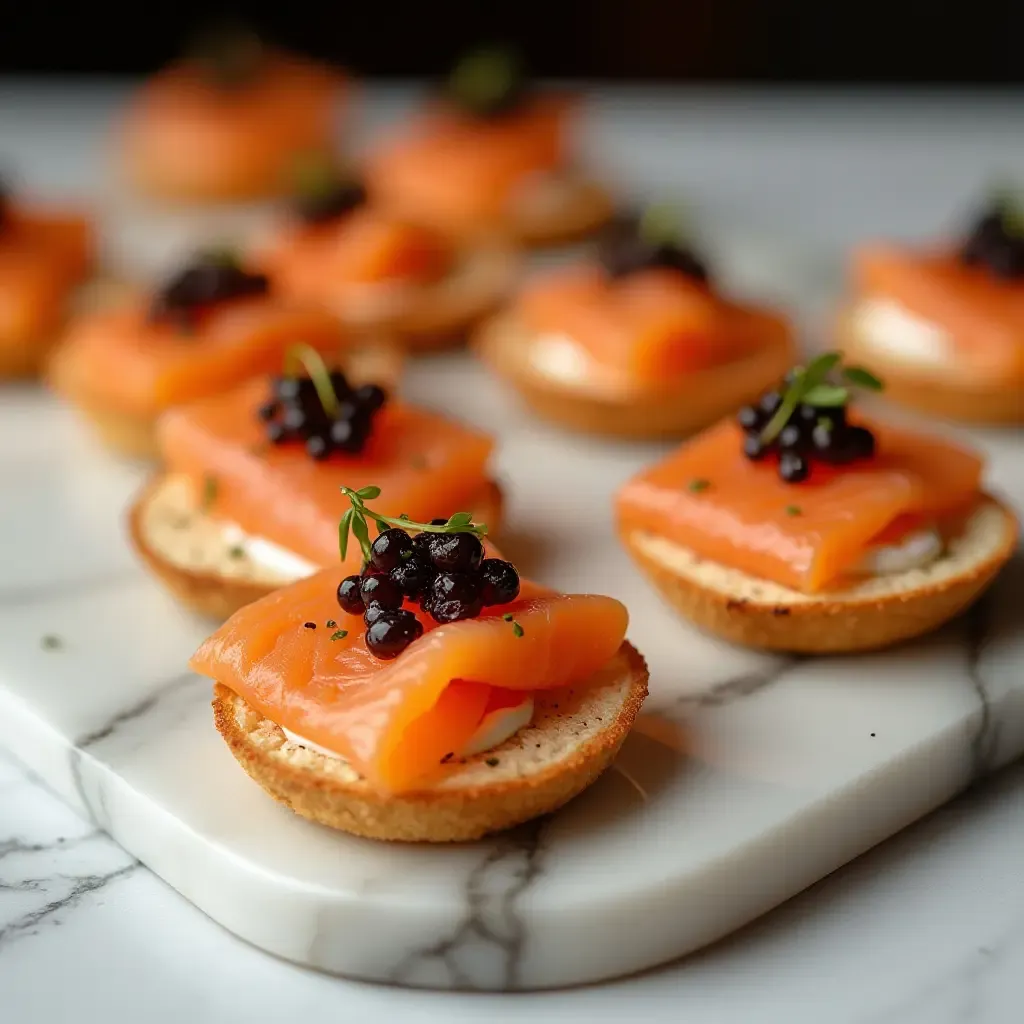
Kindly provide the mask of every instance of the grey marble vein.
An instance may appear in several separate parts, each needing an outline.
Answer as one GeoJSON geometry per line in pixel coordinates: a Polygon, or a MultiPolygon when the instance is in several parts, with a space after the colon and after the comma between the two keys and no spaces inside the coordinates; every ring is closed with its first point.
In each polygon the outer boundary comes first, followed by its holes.
{"type": "Polygon", "coordinates": [[[698,709],[720,707],[750,695],[776,682],[803,659],[793,656],[774,658],[762,667],[732,676],[713,684],[704,690],[676,697],[665,704],[656,704],[644,710],[668,716],[678,712],[687,713],[698,709]]]}
{"type": "Polygon", "coordinates": [[[994,713],[982,667],[983,656],[991,636],[996,595],[990,592],[974,605],[965,616],[965,630],[967,679],[977,698],[980,710],[978,724],[970,739],[970,786],[986,775],[994,768],[999,736],[999,722],[994,713]]]}
{"type": "Polygon", "coordinates": [[[136,570],[126,571],[76,580],[50,580],[45,583],[7,588],[0,588],[0,606],[18,606],[90,595],[100,591],[117,589],[139,583],[141,578],[136,570]]]}
{"type": "MultiPolygon", "coordinates": [[[[0,927],[0,948],[16,939],[33,934],[37,927],[63,910],[76,906],[88,895],[101,889],[114,882],[131,874],[140,866],[136,862],[105,873],[86,875],[74,878],[72,886],[64,895],[20,916],[14,920],[0,927]]],[[[44,880],[29,880],[41,883],[35,887],[37,891],[44,880]]]]}
{"type": "Polygon", "coordinates": [[[408,953],[390,975],[388,980],[399,984],[413,981],[418,969],[437,962],[442,964],[449,978],[449,987],[466,990],[480,989],[512,991],[522,988],[521,965],[528,933],[519,908],[519,899],[541,872],[540,859],[545,818],[523,826],[495,840],[485,856],[467,877],[466,890],[467,911],[451,934],[424,948],[408,953]],[[499,985],[485,984],[464,961],[461,955],[483,943],[500,952],[501,976],[499,985]]]}

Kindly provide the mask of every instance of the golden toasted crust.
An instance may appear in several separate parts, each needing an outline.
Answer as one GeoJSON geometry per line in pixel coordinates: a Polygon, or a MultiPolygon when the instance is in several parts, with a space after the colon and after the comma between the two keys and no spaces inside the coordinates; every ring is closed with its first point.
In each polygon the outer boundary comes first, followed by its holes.
{"type": "Polygon", "coordinates": [[[446,766],[439,782],[429,789],[397,795],[377,792],[341,758],[331,758],[288,741],[281,730],[226,687],[215,685],[213,705],[216,726],[241,766],[268,794],[300,815],[336,829],[379,840],[440,843],[473,840],[554,811],[588,787],[608,767],[628,733],[647,694],[648,671],[642,656],[626,641],[612,662],[583,687],[549,692],[535,691],[534,721],[497,748],[446,766]]]}
{"type": "Polygon", "coordinates": [[[946,379],[918,372],[897,360],[887,358],[875,348],[863,345],[850,310],[845,310],[839,318],[836,331],[840,346],[848,357],[868,366],[885,380],[885,396],[900,404],[928,414],[977,425],[1007,425],[1024,423],[1024,387],[1019,381],[987,386],[969,385],[959,378],[946,379]]]}
{"type": "Polygon", "coordinates": [[[508,244],[489,242],[468,251],[457,270],[436,283],[418,288],[409,301],[400,303],[393,314],[371,319],[356,320],[347,315],[344,306],[337,309],[339,317],[353,328],[382,332],[393,338],[407,351],[420,354],[447,350],[465,343],[469,330],[499,306],[514,284],[520,267],[520,257],[508,244]]]}
{"type": "Polygon", "coordinates": [[[588,394],[541,374],[529,361],[529,347],[534,336],[514,313],[506,311],[484,324],[474,338],[473,346],[487,365],[517,390],[530,407],[547,420],[574,430],[624,438],[682,437],[698,431],[748,401],[754,400],[766,387],[782,378],[795,359],[795,347],[787,337],[745,358],[687,375],[675,385],[655,392],[632,393],[614,397],[588,394]]]}
{"type": "Polygon", "coordinates": [[[700,628],[732,642],[751,647],[800,653],[842,653],[878,649],[930,632],[966,608],[980,596],[1012,554],[1019,538],[1015,514],[995,499],[986,495],[958,538],[950,540],[946,554],[926,568],[892,576],[877,577],[843,590],[807,595],[698,558],[692,552],[651,534],[632,533],[625,538],[625,547],[668,604],[700,628]]]}
{"type": "MultiPolygon", "coordinates": [[[[225,620],[241,608],[263,597],[284,584],[246,574],[244,564],[231,564],[232,574],[217,571],[216,567],[198,570],[175,563],[155,546],[146,528],[147,509],[158,497],[169,478],[164,474],[158,474],[147,483],[128,510],[128,530],[131,544],[148,569],[185,605],[200,615],[219,621],[225,620]]],[[[503,502],[502,492],[496,483],[489,481],[473,504],[474,518],[488,524],[494,535],[500,530],[503,502]]],[[[181,539],[187,543],[190,534],[197,534],[207,517],[193,506],[187,512],[190,521],[181,531],[181,539]]],[[[226,550],[222,556],[226,561],[230,556],[226,550]]]]}
{"type": "MultiPolygon", "coordinates": [[[[157,422],[160,414],[144,416],[110,407],[87,389],[77,375],[70,370],[67,362],[59,359],[50,363],[48,373],[51,385],[78,408],[83,417],[107,447],[119,454],[132,458],[158,461],[160,454],[157,438],[157,422]]],[[[350,380],[356,383],[371,381],[392,388],[400,377],[404,358],[400,345],[382,335],[347,351],[342,361],[350,380]]]]}

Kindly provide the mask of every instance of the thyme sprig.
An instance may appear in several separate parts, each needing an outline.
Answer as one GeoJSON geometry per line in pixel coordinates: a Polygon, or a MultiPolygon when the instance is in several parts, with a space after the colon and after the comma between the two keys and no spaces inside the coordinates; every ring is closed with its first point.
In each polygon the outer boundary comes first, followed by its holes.
{"type": "Polygon", "coordinates": [[[371,485],[356,490],[343,486],[341,490],[352,506],[343,514],[339,523],[339,548],[341,559],[346,560],[350,533],[355,537],[360,546],[364,559],[369,561],[371,556],[371,545],[367,520],[372,520],[381,525],[403,528],[421,532],[446,534],[468,532],[483,537],[489,532],[486,524],[472,522],[472,513],[459,512],[452,515],[445,524],[417,523],[406,516],[394,517],[384,516],[368,508],[366,502],[378,498],[382,489],[371,485]]]}

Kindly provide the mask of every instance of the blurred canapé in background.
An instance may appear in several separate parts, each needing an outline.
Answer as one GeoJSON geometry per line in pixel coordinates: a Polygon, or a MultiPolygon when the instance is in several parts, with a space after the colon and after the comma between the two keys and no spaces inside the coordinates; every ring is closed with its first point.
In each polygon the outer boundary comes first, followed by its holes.
{"type": "Polygon", "coordinates": [[[0,40],[0,74],[138,74],[148,72],[176,55],[196,25],[220,18],[244,21],[273,41],[313,56],[342,63],[366,77],[436,75],[469,46],[485,40],[516,45],[538,75],[581,79],[669,81],[998,85],[1024,82],[1021,40],[1024,36],[1024,2],[984,0],[967,5],[908,0],[851,4],[814,0],[522,0],[515,2],[394,2],[242,4],[222,9],[199,0],[126,4],[105,0],[88,3],[9,3],[0,40]]]}

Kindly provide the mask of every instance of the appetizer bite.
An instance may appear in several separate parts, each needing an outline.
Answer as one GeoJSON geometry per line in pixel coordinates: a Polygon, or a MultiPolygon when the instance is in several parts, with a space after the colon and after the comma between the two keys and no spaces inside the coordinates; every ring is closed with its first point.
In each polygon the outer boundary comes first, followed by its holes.
{"type": "Polygon", "coordinates": [[[303,166],[289,219],[254,257],[254,262],[269,275],[277,291],[285,297],[322,304],[353,329],[376,330],[415,350],[434,349],[462,341],[468,328],[493,311],[511,288],[519,263],[510,247],[496,242],[472,244],[452,242],[435,229],[412,223],[400,215],[370,204],[363,183],[320,161],[303,166]]]}
{"type": "Polygon", "coordinates": [[[594,261],[546,273],[527,283],[512,306],[481,327],[475,342],[480,356],[498,375],[509,382],[539,415],[573,429],[626,437],[680,436],[698,430],[754,396],[784,373],[795,353],[788,321],[774,311],[740,304],[718,292],[702,259],[674,236],[661,211],[654,208],[642,217],[622,216],[608,229],[594,261]]]}
{"type": "Polygon", "coordinates": [[[332,567],[242,609],[201,646],[190,662],[192,669],[213,679],[215,725],[244,770],[271,796],[299,814],[333,828],[380,840],[446,842],[474,839],[555,810],[591,784],[610,763],[630,729],[648,689],[645,661],[625,639],[627,612],[622,604],[608,597],[560,594],[519,578],[515,568],[480,540],[487,530],[467,513],[421,523],[384,515],[367,505],[382,493],[373,486],[343,491],[352,505],[340,524],[343,562],[349,531],[358,539],[365,567],[361,576],[342,578],[344,571],[332,567]],[[370,544],[369,520],[382,531],[370,544]]]}
{"type": "Polygon", "coordinates": [[[300,340],[328,354],[341,350],[349,342],[337,319],[324,310],[274,298],[266,276],[246,270],[231,253],[200,253],[149,300],[138,298],[75,319],[53,355],[48,373],[55,388],[81,410],[111,447],[125,454],[149,457],[156,455],[155,420],[166,409],[231,387],[252,376],[277,370],[288,347],[300,340]]]}
{"type": "Polygon", "coordinates": [[[92,229],[86,218],[73,212],[20,203],[11,196],[7,188],[0,181],[0,378],[31,376],[39,371],[70,310],[77,286],[81,285],[92,269],[94,240],[92,229]]]}
{"type": "Polygon", "coordinates": [[[129,181],[140,191],[156,198],[191,201],[243,200],[278,194],[287,188],[287,170],[298,155],[332,152],[334,145],[336,106],[344,79],[336,70],[269,48],[253,33],[230,26],[204,33],[187,57],[161,71],[142,87],[127,112],[119,135],[119,155],[129,181]]]}
{"type": "Polygon", "coordinates": [[[878,648],[930,631],[973,603],[1013,554],[1019,527],[1012,512],[981,488],[981,456],[949,441],[866,420],[850,409],[851,386],[879,387],[879,382],[861,367],[841,367],[839,354],[829,353],[789,374],[783,391],[772,391],[626,483],[616,497],[618,528],[623,545],[669,603],[694,623],[729,640],[756,647],[801,652],[842,652],[878,648]]]}
{"type": "Polygon", "coordinates": [[[1011,201],[999,198],[986,209],[960,246],[943,246],[923,251],[893,246],[868,246],[855,255],[853,267],[853,297],[841,317],[839,331],[843,348],[885,376],[891,397],[911,407],[957,420],[982,424],[1024,424],[1024,260],[1024,213],[1011,201]]]}
{"type": "MultiPolygon", "coordinates": [[[[343,371],[328,368],[315,350],[305,345],[290,352],[284,375],[252,380],[237,389],[172,410],[158,423],[159,449],[165,468],[146,486],[130,512],[131,541],[147,565],[177,597],[198,612],[221,619],[275,589],[337,563],[339,515],[347,504],[340,487],[347,481],[381,481],[388,491],[378,510],[381,515],[420,518],[468,507],[495,525],[501,516],[501,493],[489,475],[488,462],[494,446],[491,438],[440,416],[393,399],[376,383],[351,386],[343,371]]],[[[359,571],[356,551],[345,567],[359,571]]]]}
{"type": "Polygon", "coordinates": [[[496,235],[527,244],[553,244],[584,237],[607,220],[612,210],[608,194],[573,165],[570,130],[577,103],[573,97],[533,90],[514,56],[498,51],[479,51],[468,56],[455,68],[439,96],[399,132],[376,148],[368,162],[368,184],[373,197],[402,216],[459,237],[496,235]]]}

